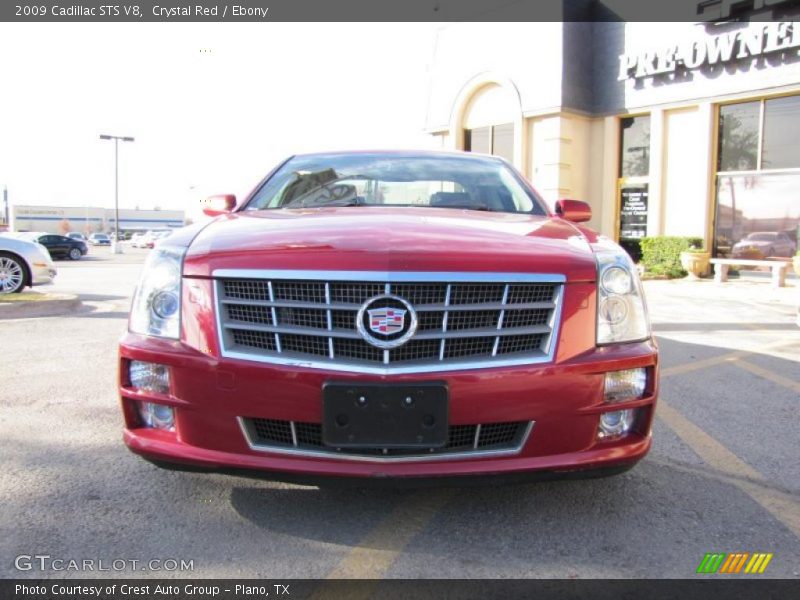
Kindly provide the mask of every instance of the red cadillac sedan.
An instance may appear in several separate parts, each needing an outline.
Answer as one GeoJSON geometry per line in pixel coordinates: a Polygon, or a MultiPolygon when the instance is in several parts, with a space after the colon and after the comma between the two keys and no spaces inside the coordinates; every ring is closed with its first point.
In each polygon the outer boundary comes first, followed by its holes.
{"type": "Polygon", "coordinates": [[[629,469],[649,451],[658,384],[658,357],[640,281],[628,255],[616,244],[579,224],[592,216],[587,203],[561,199],[553,215],[532,187],[502,158],[462,153],[356,152],[293,156],[278,166],[238,206],[233,196],[212,197],[204,210],[216,219],[176,232],[150,253],[133,301],[128,331],[120,343],[119,386],[125,422],[124,441],[132,451],[163,467],[234,472],[269,477],[432,478],[446,476],[613,474],[629,469]]]}

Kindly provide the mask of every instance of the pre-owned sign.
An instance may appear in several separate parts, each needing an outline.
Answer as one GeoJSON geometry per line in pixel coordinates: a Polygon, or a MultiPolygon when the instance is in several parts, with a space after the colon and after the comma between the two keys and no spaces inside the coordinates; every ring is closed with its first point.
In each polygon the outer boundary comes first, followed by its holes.
{"type": "Polygon", "coordinates": [[[648,50],[623,54],[619,57],[620,63],[619,80],[634,79],[673,73],[680,67],[688,69],[695,69],[703,66],[740,60],[800,47],[800,23],[786,22],[764,24],[754,24],[743,30],[733,31],[672,45],[656,50],[648,50]]]}

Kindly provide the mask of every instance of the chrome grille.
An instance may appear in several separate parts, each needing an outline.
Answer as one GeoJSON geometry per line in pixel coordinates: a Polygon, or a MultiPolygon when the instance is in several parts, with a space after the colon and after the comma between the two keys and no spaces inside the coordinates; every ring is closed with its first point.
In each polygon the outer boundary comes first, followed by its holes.
{"type": "Polygon", "coordinates": [[[467,457],[482,452],[517,453],[527,440],[534,424],[530,421],[522,421],[482,424],[454,425],[448,426],[448,438],[445,447],[425,449],[385,449],[378,447],[372,448],[342,449],[325,446],[322,440],[322,424],[258,418],[241,418],[240,422],[249,445],[256,450],[287,452],[301,454],[323,454],[344,458],[419,459],[445,458],[462,455],[467,457]]]}
{"type": "Polygon", "coordinates": [[[557,332],[564,277],[555,275],[460,273],[407,273],[272,271],[223,271],[215,271],[218,322],[223,356],[266,362],[346,371],[386,373],[418,372],[487,367],[503,364],[527,364],[552,360],[557,332]],[[384,350],[369,343],[358,332],[356,322],[359,309],[370,298],[389,293],[404,298],[416,310],[418,326],[415,334],[408,342],[396,348],[384,350]]]}

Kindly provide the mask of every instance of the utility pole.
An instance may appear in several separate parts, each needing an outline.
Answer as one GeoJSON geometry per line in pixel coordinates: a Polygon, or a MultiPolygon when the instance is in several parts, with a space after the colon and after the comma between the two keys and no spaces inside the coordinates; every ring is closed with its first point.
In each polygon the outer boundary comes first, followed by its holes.
{"type": "Polygon", "coordinates": [[[114,140],[115,155],[115,238],[112,247],[112,253],[116,254],[121,252],[120,240],[119,223],[118,187],[118,145],[120,140],[124,142],[133,142],[135,138],[127,136],[116,136],[104,134],[100,134],[100,140],[114,140]]]}

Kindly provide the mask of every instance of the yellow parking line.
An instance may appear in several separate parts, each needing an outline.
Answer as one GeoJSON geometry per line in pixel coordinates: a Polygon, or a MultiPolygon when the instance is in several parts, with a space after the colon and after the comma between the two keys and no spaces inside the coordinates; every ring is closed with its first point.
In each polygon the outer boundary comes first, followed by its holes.
{"type": "Polygon", "coordinates": [[[764,476],[742,460],[723,445],[668,404],[661,398],[657,408],[657,416],[671,428],[696,454],[715,470],[732,477],[730,482],[748,495],[800,539],[800,501],[767,487],[764,476]]]}
{"type": "Polygon", "coordinates": [[[735,363],[737,367],[741,368],[770,381],[800,394],[800,382],[794,380],[783,376],[767,369],[744,360],[737,360],[735,363]]]}
{"type": "Polygon", "coordinates": [[[686,363],[672,367],[661,368],[660,377],[667,377],[682,374],[715,366],[725,363],[733,363],[747,356],[760,353],[761,351],[796,344],[796,341],[783,339],[764,344],[750,350],[738,350],[715,357],[686,363]]]}
{"type": "MultiPolygon", "coordinates": [[[[359,544],[351,550],[329,574],[328,579],[381,579],[400,554],[411,541],[453,496],[453,489],[437,489],[435,490],[422,490],[405,499],[381,522],[361,540],[359,544]]],[[[359,592],[357,598],[368,598],[372,590],[370,586],[361,586],[348,592],[359,592]]],[[[317,600],[329,597],[330,590],[323,587],[313,596],[317,600]]]]}
{"type": "Polygon", "coordinates": [[[712,367],[728,362],[733,362],[752,353],[747,351],[736,351],[719,356],[711,358],[683,364],[672,367],[663,368],[660,373],[661,377],[666,377],[712,367]]]}

